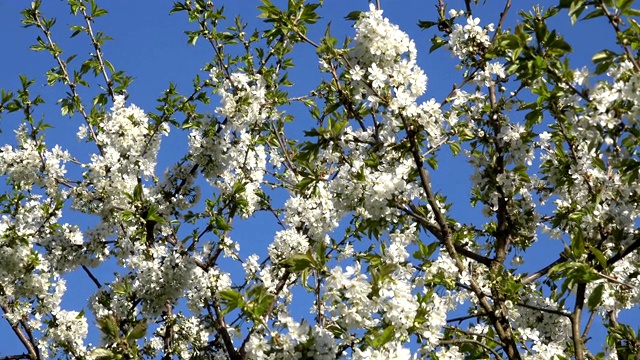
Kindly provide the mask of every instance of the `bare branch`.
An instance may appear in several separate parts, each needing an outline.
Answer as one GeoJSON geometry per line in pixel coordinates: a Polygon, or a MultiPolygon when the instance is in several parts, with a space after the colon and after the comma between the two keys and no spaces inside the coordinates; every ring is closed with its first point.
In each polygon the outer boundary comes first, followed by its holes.
{"type": "Polygon", "coordinates": [[[87,266],[83,265],[82,264],[82,269],[84,270],[87,275],[93,282],[97,287],[98,289],[102,288],[102,286],[100,282],[92,273],[88,268],[87,266]]]}

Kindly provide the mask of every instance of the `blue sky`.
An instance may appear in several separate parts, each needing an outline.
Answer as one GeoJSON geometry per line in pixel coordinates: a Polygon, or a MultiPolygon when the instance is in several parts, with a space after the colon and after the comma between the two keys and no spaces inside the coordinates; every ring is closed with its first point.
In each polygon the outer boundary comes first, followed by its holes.
{"type": "MultiPolygon", "coordinates": [[[[183,31],[194,28],[181,13],[169,16],[172,1],[139,0],[135,1],[112,0],[99,3],[110,12],[107,16],[98,19],[94,27],[115,39],[103,47],[105,56],[119,69],[136,78],[128,90],[129,101],[150,112],[156,107],[155,101],[170,82],[176,83],[179,91],[186,93],[191,90],[191,81],[195,74],[207,75],[200,70],[212,56],[210,48],[201,42],[194,47],[188,45],[183,31]]],[[[56,64],[46,52],[36,53],[27,49],[39,34],[35,28],[21,28],[19,11],[30,3],[23,1],[0,1],[0,42],[3,54],[0,58],[0,89],[15,90],[19,85],[17,74],[25,74],[37,81],[31,91],[42,96],[47,103],[39,108],[36,118],[41,116],[54,126],[47,141],[50,146],[59,143],[70,150],[84,151],[75,134],[82,121],[77,117],[72,118],[62,117],[55,103],[67,90],[60,84],[50,87],[46,86],[45,72],[56,64]]],[[[461,74],[455,71],[453,58],[442,49],[432,54],[427,53],[434,31],[422,31],[416,25],[419,20],[435,20],[435,1],[413,0],[381,1],[387,18],[396,23],[417,42],[419,63],[430,78],[426,97],[442,100],[461,78],[461,74]]],[[[553,23],[574,48],[572,67],[590,65],[591,55],[605,47],[615,48],[613,34],[603,21],[596,21],[571,27],[567,16],[561,15],[553,23]]],[[[432,176],[435,189],[447,195],[454,205],[451,212],[470,222],[476,219],[481,209],[468,209],[469,171],[462,158],[444,157],[439,169],[432,176]]],[[[77,53],[76,66],[92,51],[87,38],[80,35],[70,40],[67,25],[80,24],[82,19],[71,16],[64,1],[44,1],[42,12],[47,16],[59,19],[52,35],[64,51],[64,57],[77,53]]],[[[342,19],[352,10],[365,10],[368,6],[365,0],[344,2],[325,0],[326,8],[322,10],[323,18],[310,35],[311,39],[319,39],[324,32],[327,21],[332,20],[332,31],[338,39],[354,34],[351,23],[342,19]]],[[[292,73],[292,81],[299,86],[289,90],[292,96],[301,95],[316,85],[318,78],[308,78],[317,72],[317,60],[314,49],[308,47],[296,53],[297,66],[292,73]]],[[[271,241],[274,227],[270,218],[262,216],[248,226],[237,226],[233,236],[243,244],[243,239],[250,239],[265,247],[271,241]]],[[[214,1],[216,6],[225,5],[228,17],[239,14],[253,27],[265,28],[257,17],[259,1],[244,0],[240,1],[214,1]]],[[[535,257],[526,259],[533,270],[556,258],[562,244],[546,242],[534,249],[535,257]]],[[[69,293],[65,301],[80,307],[86,296],[94,291],[90,288],[74,287],[73,281],[86,281],[81,274],[72,274],[69,279],[69,293]]],[[[158,169],[162,169],[176,160],[175,153],[183,154],[187,146],[183,139],[164,144],[158,169]]],[[[475,15],[482,19],[481,25],[497,22],[503,2],[487,1],[488,5],[479,8],[475,15]]],[[[7,342],[0,340],[0,357],[20,350],[12,342],[15,337],[4,321],[0,323],[0,339],[11,339],[7,342]]],[[[18,124],[19,118],[5,115],[0,124],[2,142],[12,142],[12,130],[18,124]]],[[[507,26],[513,26],[517,11],[524,9],[528,11],[536,1],[514,1],[507,26]]],[[[311,125],[304,112],[299,112],[300,117],[293,125],[302,128],[311,125]]],[[[447,1],[452,8],[464,9],[464,0],[447,1]]],[[[109,271],[103,270],[106,277],[109,271]]]]}

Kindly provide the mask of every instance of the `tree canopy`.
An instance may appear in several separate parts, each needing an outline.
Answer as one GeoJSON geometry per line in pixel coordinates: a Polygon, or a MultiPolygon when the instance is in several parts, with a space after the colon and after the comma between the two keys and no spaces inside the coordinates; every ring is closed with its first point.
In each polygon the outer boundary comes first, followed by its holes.
{"type": "Polygon", "coordinates": [[[225,1],[187,0],[171,4],[153,3],[184,22],[184,41],[208,52],[201,68],[194,68],[190,87],[176,85],[169,76],[153,107],[141,108],[128,90],[137,76],[111,62],[107,46],[113,39],[100,26],[109,22],[109,8],[124,5],[94,0],[69,0],[56,4],[72,14],[72,23],[61,24],[36,0],[21,12],[21,22],[33,39],[30,49],[49,59],[51,68],[43,74],[20,74],[17,89],[1,83],[0,110],[3,145],[0,149],[0,173],[5,183],[0,192],[0,306],[6,325],[2,339],[16,344],[3,359],[411,359],[636,359],[640,354],[640,334],[634,322],[640,301],[640,188],[639,179],[640,109],[640,12],[633,0],[566,0],[533,6],[509,0],[487,2],[434,0],[432,10],[419,15],[419,21],[399,24],[384,11],[388,7],[411,13],[411,2],[334,2],[296,0],[255,2],[258,18],[225,11],[225,1]],[[68,277],[80,271],[94,289],[81,308],[70,308],[63,297],[80,285],[68,277]],[[424,61],[443,54],[456,76],[429,83],[445,95],[432,96],[427,77],[442,70],[424,61]],[[581,39],[582,55],[573,52],[576,29],[611,34],[609,44],[581,39]],[[407,29],[422,29],[413,39],[407,29]],[[454,172],[437,171],[446,163],[454,172]]]}

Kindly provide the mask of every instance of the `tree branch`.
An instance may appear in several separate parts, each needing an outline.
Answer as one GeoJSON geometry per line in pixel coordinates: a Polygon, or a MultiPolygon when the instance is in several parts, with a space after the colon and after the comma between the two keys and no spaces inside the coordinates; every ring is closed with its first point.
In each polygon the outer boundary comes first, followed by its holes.
{"type": "MultiPolygon", "coordinates": [[[[440,209],[435,196],[432,190],[428,172],[426,170],[419,151],[419,147],[415,138],[417,133],[415,127],[409,123],[405,117],[401,116],[402,121],[407,133],[407,137],[410,141],[411,153],[418,171],[421,186],[424,191],[436,221],[441,229],[442,235],[441,241],[449,255],[454,261],[460,274],[465,271],[464,265],[458,256],[447,221],[440,209]]],[[[504,349],[510,359],[520,360],[521,357],[518,351],[517,345],[511,334],[508,321],[501,312],[496,312],[494,308],[487,300],[486,296],[475,280],[476,279],[470,278],[470,286],[495,329],[501,341],[505,344],[504,349]]]]}
{"type": "Polygon", "coordinates": [[[556,265],[567,261],[567,258],[563,257],[561,257],[556,260],[543,268],[521,280],[522,285],[527,285],[533,282],[543,276],[547,275],[550,270],[556,265]]]}
{"type": "Polygon", "coordinates": [[[21,354],[17,355],[11,355],[5,356],[0,358],[0,360],[10,360],[27,359],[31,359],[31,356],[28,354],[21,354]]]}
{"type": "Polygon", "coordinates": [[[88,268],[87,266],[83,265],[82,264],[82,268],[88,276],[93,282],[97,287],[98,289],[102,288],[102,286],[100,282],[92,273],[88,268]]]}
{"type": "Polygon", "coordinates": [[[582,340],[580,326],[582,311],[584,304],[585,299],[586,283],[581,283],[577,285],[575,305],[574,306],[574,311],[571,317],[571,328],[576,360],[584,360],[584,344],[582,340]]]}
{"type": "Polygon", "coordinates": [[[440,345],[451,344],[468,343],[480,346],[488,351],[493,354],[496,359],[503,359],[500,355],[499,353],[498,353],[493,349],[479,341],[470,339],[451,339],[449,340],[440,340],[439,343],[440,345]]]}
{"type": "Polygon", "coordinates": [[[235,348],[228,332],[226,324],[223,316],[217,299],[214,299],[212,308],[213,307],[215,314],[214,318],[216,326],[218,332],[222,338],[225,347],[229,355],[230,359],[235,360],[244,358],[244,356],[239,354],[239,353],[235,348]]]}
{"type": "Polygon", "coordinates": [[[170,302],[167,302],[165,306],[166,306],[166,311],[164,315],[165,321],[165,329],[164,333],[162,337],[163,341],[163,345],[165,350],[165,356],[161,359],[165,360],[169,360],[173,357],[169,353],[171,348],[173,336],[173,323],[172,319],[173,315],[173,307],[170,302]]]}
{"type": "Polygon", "coordinates": [[[109,77],[107,73],[100,44],[96,39],[91,24],[93,22],[93,18],[87,14],[86,9],[87,8],[81,7],[81,10],[87,25],[87,32],[91,38],[92,44],[96,53],[96,57],[99,63],[100,69],[104,78],[107,87],[108,93],[112,100],[115,100],[115,95],[113,89],[113,83],[109,77]]]}
{"type": "MultiPolygon", "coordinates": [[[[24,334],[22,329],[16,324],[14,324],[7,320],[12,329],[21,342],[25,347],[28,352],[29,359],[34,360],[39,360],[41,359],[39,351],[35,343],[34,343],[24,334]]],[[[0,304],[0,308],[6,314],[10,313],[7,308],[4,304],[0,304]]]]}

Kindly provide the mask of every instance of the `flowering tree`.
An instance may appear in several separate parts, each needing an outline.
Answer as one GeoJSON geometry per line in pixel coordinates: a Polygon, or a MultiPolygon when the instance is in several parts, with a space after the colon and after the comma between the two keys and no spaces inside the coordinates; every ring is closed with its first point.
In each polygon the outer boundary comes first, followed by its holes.
{"type": "Polygon", "coordinates": [[[23,24],[37,33],[32,50],[50,54],[53,67],[46,75],[48,85],[66,89],[57,103],[66,121],[35,118],[42,99],[32,87],[35,81],[21,75],[22,89],[1,91],[0,115],[21,120],[14,144],[0,148],[0,172],[6,181],[0,200],[0,308],[15,337],[25,351],[5,358],[43,359],[55,356],[84,359],[194,358],[199,359],[483,359],[560,359],[631,358],[640,353],[640,336],[619,314],[640,302],[639,256],[640,164],[637,147],[640,142],[640,27],[632,0],[560,0],[556,6],[531,8],[517,14],[505,0],[491,22],[473,15],[482,6],[467,0],[465,9],[450,9],[443,0],[419,24],[437,52],[451,52],[461,76],[442,86],[453,89],[445,99],[424,99],[427,81],[412,39],[384,16],[379,1],[363,11],[343,11],[355,29],[342,44],[318,15],[330,3],[290,0],[281,8],[266,0],[259,6],[262,20],[250,25],[239,19],[228,22],[221,4],[202,0],[177,1],[170,10],[196,26],[185,32],[190,43],[208,43],[214,56],[188,92],[182,93],[172,84],[163,92],[155,109],[140,109],[126,91],[133,78],[111,65],[101,47],[109,38],[95,29],[106,12],[93,1],[67,0],[78,22],[70,26],[73,36],[84,37],[94,49],[88,58],[72,62],[55,41],[64,31],[33,2],[23,13],[23,24]],[[593,66],[573,68],[569,60],[571,45],[547,24],[554,19],[593,21],[602,17],[617,41],[607,49],[593,49],[593,66]],[[449,189],[435,189],[431,177],[440,160],[454,157],[471,168],[471,188],[464,189],[470,204],[454,204],[483,210],[473,223],[457,219],[446,196],[449,189]],[[291,96],[290,73],[299,47],[315,48],[320,66],[314,90],[291,96]],[[81,268],[96,286],[83,311],[64,309],[65,274],[81,268]],[[233,228],[247,226],[258,212],[268,213],[280,230],[264,234],[262,250],[254,239],[233,238],[233,228]],[[92,154],[74,153],[47,137],[49,126],[79,128],[77,134],[92,154]],[[187,143],[187,151],[168,167],[158,165],[158,154],[171,136],[187,143]],[[564,249],[543,260],[530,255],[530,246],[542,242],[564,244],[564,249]],[[115,262],[118,269],[109,280],[95,274],[105,262],[115,262]],[[101,330],[100,343],[91,345],[86,340],[90,324],[101,330]],[[326,26],[325,36],[314,40],[309,31],[312,26],[326,26]],[[306,131],[298,136],[290,122],[306,131]]]}

